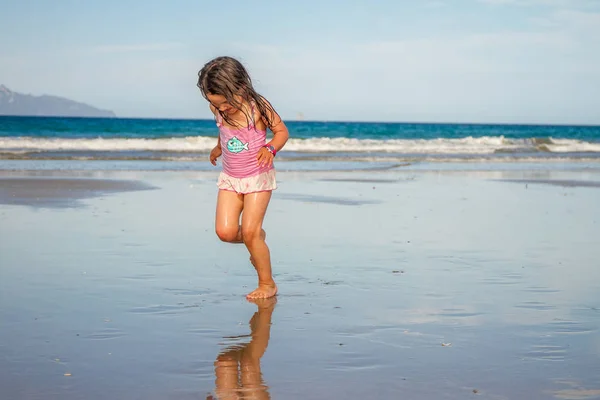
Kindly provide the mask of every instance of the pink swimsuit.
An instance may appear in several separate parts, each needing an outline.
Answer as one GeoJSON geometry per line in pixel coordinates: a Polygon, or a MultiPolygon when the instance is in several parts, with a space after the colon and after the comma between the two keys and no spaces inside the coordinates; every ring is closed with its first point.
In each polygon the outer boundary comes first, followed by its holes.
{"type": "MultiPolygon", "coordinates": [[[[258,166],[257,153],[266,144],[266,130],[258,130],[252,122],[245,128],[233,128],[224,126],[221,115],[217,113],[217,125],[219,129],[220,142],[222,151],[222,158],[223,170],[219,176],[217,186],[221,189],[234,191],[240,193],[248,193],[276,189],[275,170],[273,166],[258,166]]],[[[252,114],[254,115],[255,109],[252,103],[252,114]]]]}

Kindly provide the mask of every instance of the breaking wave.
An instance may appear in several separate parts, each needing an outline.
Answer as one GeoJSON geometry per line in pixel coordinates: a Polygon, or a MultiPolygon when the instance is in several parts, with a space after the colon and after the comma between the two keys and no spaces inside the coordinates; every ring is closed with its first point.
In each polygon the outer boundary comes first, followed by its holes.
{"type": "MultiPolygon", "coordinates": [[[[592,142],[570,139],[540,138],[511,139],[500,136],[486,136],[482,137],[467,137],[455,139],[440,138],[436,139],[391,139],[387,140],[321,137],[305,139],[290,139],[286,145],[286,151],[302,153],[369,153],[373,152],[399,154],[455,154],[482,155],[498,153],[600,153],[600,142],[592,142]]],[[[45,138],[23,137],[0,137],[0,152],[16,154],[38,152],[159,152],[200,153],[209,152],[216,144],[216,137],[196,136],[195,137],[161,138],[154,139],[142,138],[45,138]]]]}

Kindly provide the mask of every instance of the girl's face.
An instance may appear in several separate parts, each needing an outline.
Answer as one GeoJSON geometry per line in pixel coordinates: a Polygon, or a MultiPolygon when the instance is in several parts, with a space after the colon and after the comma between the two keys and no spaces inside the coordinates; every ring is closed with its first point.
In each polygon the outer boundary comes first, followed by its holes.
{"type": "Polygon", "coordinates": [[[231,115],[235,114],[238,110],[227,102],[227,101],[224,95],[207,94],[207,97],[210,103],[216,108],[223,113],[231,115]]]}

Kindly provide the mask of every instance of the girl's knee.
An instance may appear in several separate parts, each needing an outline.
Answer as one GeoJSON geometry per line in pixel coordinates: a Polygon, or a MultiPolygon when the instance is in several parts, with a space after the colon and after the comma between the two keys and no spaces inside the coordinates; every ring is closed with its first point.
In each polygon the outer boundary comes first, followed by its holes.
{"type": "Polygon", "coordinates": [[[232,242],[236,240],[238,232],[238,229],[235,229],[218,227],[216,229],[216,233],[220,240],[226,242],[232,242]]]}
{"type": "Polygon", "coordinates": [[[245,243],[249,243],[254,241],[260,238],[261,236],[261,230],[263,230],[259,227],[243,227],[242,230],[242,236],[245,243]]]}
{"type": "Polygon", "coordinates": [[[233,364],[237,366],[237,352],[231,351],[223,354],[219,354],[216,360],[215,364],[220,364],[220,366],[227,366],[233,364]]]}

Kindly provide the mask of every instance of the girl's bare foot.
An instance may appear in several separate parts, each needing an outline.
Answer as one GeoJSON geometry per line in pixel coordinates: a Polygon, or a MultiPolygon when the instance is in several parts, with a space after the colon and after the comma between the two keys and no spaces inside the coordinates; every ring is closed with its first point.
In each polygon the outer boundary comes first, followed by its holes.
{"type": "Polygon", "coordinates": [[[247,298],[247,302],[255,304],[258,308],[260,310],[267,310],[272,311],[272,310],[275,306],[277,303],[277,298],[278,297],[275,296],[268,298],[247,298]]]}
{"type": "Polygon", "coordinates": [[[257,289],[245,296],[249,299],[253,299],[270,298],[276,296],[277,292],[277,287],[274,283],[271,285],[259,285],[257,289]]]}

